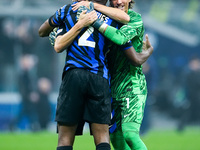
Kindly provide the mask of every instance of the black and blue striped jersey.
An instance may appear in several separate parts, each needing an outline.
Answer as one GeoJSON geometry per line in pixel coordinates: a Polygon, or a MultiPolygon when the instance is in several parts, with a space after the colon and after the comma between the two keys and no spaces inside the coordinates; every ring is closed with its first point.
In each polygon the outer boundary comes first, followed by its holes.
{"type": "MultiPolygon", "coordinates": [[[[106,58],[106,54],[107,54],[109,50],[109,46],[112,44],[111,41],[106,38],[97,30],[90,26],[91,27],[83,28],[79,35],[75,38],[71,45],[68,47],[65,66],[64,71],[75,68],[83,68],[88,70],[89,71],[102,76],[107,79],[108,79],[108,72],[106,58]]],[[[55,13],[51,18],[52,20],[57,26],[62,27],[62,32],[58,33],[58,35],[61,35],[69,31],[76,23],[76,15],[77,11],[73,11],[71,5],[65,5],[55,12],[55,13]]],[[[99,18],[104,20],[105,23],[112,26],[117,28],[118,24],[118,23],[105,15],[100,13],[101,12],[97,12],[97,14],[99,18]]]]}

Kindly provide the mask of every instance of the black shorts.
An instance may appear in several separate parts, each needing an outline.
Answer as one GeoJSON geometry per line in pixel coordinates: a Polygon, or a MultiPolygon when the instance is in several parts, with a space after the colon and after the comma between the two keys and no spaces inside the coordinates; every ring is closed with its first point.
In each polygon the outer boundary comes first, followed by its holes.
{"type": "Polygon", "coordinates": [[[57,102],[56,119],[55,119],[58,123],[63,124],[72,124],[70,125],[76,124],[82,120],[84,120],[90,123],[109,124],[110,124],[111,114],[111,98],[108,80],[107,80],[99,75],[95,74],[83,69],[73,69],[67,71],[64,76],[60,87],[59,96],[57,102]]]}

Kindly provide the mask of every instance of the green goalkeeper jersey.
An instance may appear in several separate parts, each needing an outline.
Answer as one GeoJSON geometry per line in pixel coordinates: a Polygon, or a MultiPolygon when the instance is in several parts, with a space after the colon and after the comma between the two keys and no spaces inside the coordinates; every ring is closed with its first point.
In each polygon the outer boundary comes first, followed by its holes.
{"type": "MultiPolygon", "coordinates": [[[[113,46],[112,46],[111,50],[108,56],[109,69],[111,77],[111,87],[112,97],[115,98],[120,98],[125,96],[129,96],[129,97],[136,94],[147,94],[146,82],[145,77],[142,71],[142,66],[136,67],[132,65],[131,64],[124,54],[123,51],[119,45],[115,45],[113,46]]],[[[126,42],[131,40],[133,46],[137,53],[142,51],[143,40],[144,30],[143,22],[140,14],[137,13],[133,11],[129,10],[128,15],[130,16],[130,20],[128,24],[123,26],[118,30],[109,26],[108,31],[106,28],[105,36],[112,40],[114,43],[119,44],[125,44],[126,42]],[[112,38],[115,37],[114,39],[112,38]]]]}

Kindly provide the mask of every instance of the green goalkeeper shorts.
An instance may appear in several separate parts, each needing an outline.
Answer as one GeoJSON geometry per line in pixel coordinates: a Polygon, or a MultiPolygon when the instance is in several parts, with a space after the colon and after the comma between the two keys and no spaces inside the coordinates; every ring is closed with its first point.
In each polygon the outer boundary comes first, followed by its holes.
{"type": "Polygon", "coordinates": [[[113,118],[117,125],[117,128],[121,128],[122,123],[130,122],[134,122],[139,124],[143,123],[142,122],[146,100],[147,95],[135,95],[131,97],[125,97],[117,99],[114,99],[113,97],[112,108],[113,110],[114,108],[114,116],[113,118]]]}

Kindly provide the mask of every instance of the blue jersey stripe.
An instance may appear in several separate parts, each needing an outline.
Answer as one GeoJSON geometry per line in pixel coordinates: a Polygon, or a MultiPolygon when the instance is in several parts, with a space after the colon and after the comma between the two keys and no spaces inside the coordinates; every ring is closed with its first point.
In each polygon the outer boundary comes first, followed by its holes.
{"type": "MultiPolygon", "coordinates": [[[[74,21],[73,23],[72,17],[69,12],[71,11],[72,7],[70,7],[68,11],[67,18],[68,21],[72,28],[74,25],[74,21]]],[[[74,12],[73,11],[73,13],[74,13],[74,12]]],[[[64,14],[64,13],[63,12],[63,14],[64,14]]]]}
{"type": "MultiPolygon", "coordinates": [[[[66,4],[65,6],[61,8],[61,20],[64,20],[65,14],[66,4]]],[[[68,10],[68,12],[69,12],[69,11],[68,10]]]]}

